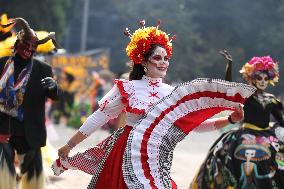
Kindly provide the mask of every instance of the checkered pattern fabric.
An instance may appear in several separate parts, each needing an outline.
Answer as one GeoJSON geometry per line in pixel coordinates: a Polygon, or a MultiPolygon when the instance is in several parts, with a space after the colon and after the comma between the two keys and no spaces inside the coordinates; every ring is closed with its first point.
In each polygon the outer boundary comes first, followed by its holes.
{"type": "Polygon", "coordinates": [[[60,158],[55,161],[52,166],[52,169],[55,175],[59,175],[63,172],[68,169],[77,169],[89,174],[94,175],[94,178],[97,178],[102,168],[107,157],[116,141],[123,132],[125,128],[120,128],[110,136],[94,147],[89,149],[82,153],[78,153],[75,155],[71,157],[65,158],[60,158]]]}

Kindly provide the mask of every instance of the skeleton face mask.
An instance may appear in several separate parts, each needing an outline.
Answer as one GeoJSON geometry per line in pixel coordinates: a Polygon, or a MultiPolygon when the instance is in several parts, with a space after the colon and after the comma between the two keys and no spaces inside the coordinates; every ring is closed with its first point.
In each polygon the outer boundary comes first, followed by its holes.
{"type": "Polygon", "coordinates": [[[250,159],[255,156],[255,152],[257,151],[251,149],[247,149],[245,152],[245,157],[247,157],[247,159],[250,159]]]}
{"type": "Polygon", "coordinates": [[[263,73],[259,73],[261,74],[257,75],[254,81],[254,84],[256,88],[260,90],[264,90],[266,89],[268,85],[269,79],[267,75],[268,74],[263,73]]]}

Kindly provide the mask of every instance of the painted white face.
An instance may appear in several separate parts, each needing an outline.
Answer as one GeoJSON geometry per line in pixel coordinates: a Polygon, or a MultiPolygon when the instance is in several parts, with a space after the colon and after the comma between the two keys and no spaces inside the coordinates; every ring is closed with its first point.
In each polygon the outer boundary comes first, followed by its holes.
{"type": "Polygon", "coordinates": [[[255,78],[254,83],[254,84],[257,89],[264,90],[266,89],[268,85],[269,79],[267,75],[268,74],[262,73],[260,74],[255,78]]]}
{"type": "Polygon", "coordinates": [[[245,157],[248,159],[250,159],[255,156],[255,152],[257,151],[251,149],[247,149],[245,152],[245,157]]]}
{"type": "Polygon", "coordinates": [[[147,71],[146,74],[148,77],[157,78],[162,78],[166,76],[167,70],[169,66],[169,58],[165,49],[159,46],[155,48],[154,52],[149,58],[146,64],[147,71]]]}

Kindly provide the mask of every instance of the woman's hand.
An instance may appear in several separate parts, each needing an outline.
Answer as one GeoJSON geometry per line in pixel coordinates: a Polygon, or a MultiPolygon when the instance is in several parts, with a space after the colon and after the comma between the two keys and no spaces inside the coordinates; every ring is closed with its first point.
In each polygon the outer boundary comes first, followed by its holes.
{"type": "Polygon", "coordinates": [[[233,60],[231,55],[227,50],[223,49],[224,50],[220,50],[219,52],[228,62],[232,62],[233,60]]]}
{"type": "Polygon", "coordinates": [[[58,150],[58,156],[62,158],[64,158],[68,157],[69,152],[78,144],[86,138],[86,136],[79,131],[77,131],[75,135],[73,135],[67,143],[62,147],[58,150]]]}
{"type": "Polygon", "coordinates": [[[274,169],[273,171],[271,171],[268,175],[269,178],[275,177],[274,176],[276,172],[274,169]]]}
{"type": "Polygon", "coordinates": [[[243,107],[244,106],[240,105],[235,109],[235,111],[231,113],[230,118],[231,116],[231,121],[235,123],[243,120],[244,118],[244,114],[243,107]]]}
{"type": "Polygon", "coordinates": [[[65,145],[59,149],[58,150],[58,156],[62,158],[64,158],[68,157],[69,152],[70,154],[71,149],[67,144],[65,145]]]}

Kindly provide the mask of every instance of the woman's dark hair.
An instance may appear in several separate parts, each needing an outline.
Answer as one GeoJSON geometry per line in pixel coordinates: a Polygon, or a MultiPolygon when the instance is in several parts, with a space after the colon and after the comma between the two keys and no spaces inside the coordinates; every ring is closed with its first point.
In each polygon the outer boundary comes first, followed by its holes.
{"type": "Polygon", "coordinates": [[[129,80],[138,80],[142,79],[143,75],[145,75],[144,66],[143,68],[142,64],[134,64],[130,72],[129,76],[129,80]]]}
{"type": "MultiPolygon", "coordinates": [[[[130,72],[129,76],[129,80],[138,80],[142,79],[143,75],[145,75],[144,66],[143,68],[142,64],[134,64],[130,72]]],[[[164,47],[158,44],[152,44],[150,47],[149,51],[144,55],[144,61],[147,61],[149,58],[154,52],[156,48],[156,47],[160,47],[164,48],[164,47]]]]}

